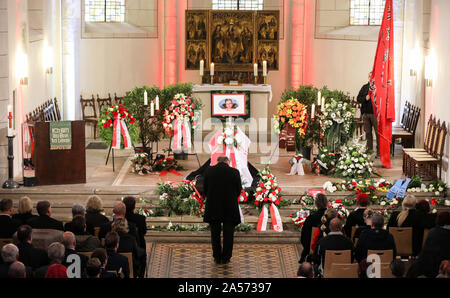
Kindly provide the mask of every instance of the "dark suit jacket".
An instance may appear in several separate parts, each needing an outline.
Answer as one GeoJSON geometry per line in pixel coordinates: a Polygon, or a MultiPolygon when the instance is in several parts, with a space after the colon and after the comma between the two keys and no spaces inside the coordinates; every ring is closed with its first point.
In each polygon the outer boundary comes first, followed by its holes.
{"type": "Polygon", "coordinates": [[[29,219],[37,217],[37,215],[33,215],[30,211],[30,213],[16,214],[14,214],[12,218],[18,222],[20,227],[20,225],[25,225],[29,219]]]}
{"type": "Polygon", "coordinates": [[[394,240],[392,235],[387,231],[383,229],[366,229],[361,232],[360,236],[355,249],[355,259],[360,262],[367,257],[367,252],[370,248],[370,250],[388,250],[392,249],[394,254],[394,259],[396,256],[396,248],[394,240]]]}
{"type": "Polygon", "coordinates": [[[350,240],[351,237],[352,226],[361,226],[365,225],[363,214],[365,210],[365,208],[358,208],[350,213],[346,221],[345,225],[343,229],[345,234],[350,240]]]}
{"type": "Polygon", "coordinates": [[[141,248],[146,249],[145,235],[147,231],[146,217],[142,215],[129,212],[131,213],[126,213],[126,218],[128,222],[130,222],[134,223],[137,228],[138,238],[136,239],[138,244],[141,248]]]}
{"type": "MultiPolygon", "coordinates": [[[[324,264],[326,250],[351,250],[353,253],[353,243],[346,236],[339,234],[328,234],[327,236],[319,240],[314,253],[313,259],[316,264],[324,264]]],[[[353,262],[353,255],[352,260],[353,262]]]]}
{"type": "Polygon", "coordinates": [[[32,218],[31,218],[26,222],[34,229],[53,229],[57,230],[64,231],[63,224],[63,223],[57,220],[46,215],[42,216],[40,216],[32,218]]]}
{"type": "Polygon", "coordinates": [[[364,85],[363,85],[359,92],[357,97],[357,101],[362,104],[361,109],[361,113],[364,114],[373,114],[373,109],[372,100],[366,100],[366,96],[368,95],[369,91],[369,83],[368,83],[364,85]]]}
{"type": "Polygon", "coordinates": [[[321,224],[321,218],[324,214],[326,210],[325,207],[324,209],[320,209],[315,212],[311,213],[306,219],[302,228],[301,233],[301,237],[300,241],[303,247],[300,263],[304,261],[306,256],[308,255],[310,251],[311,240],[312,234],[311,236],[312,227],[319,227],[321,224]]]}
{"type": "Polygon", "coordinates": [[[20,243],[16,246],[19,248],[19,261],[23,263],[26,266],[30,266],[34,271],[38,268],[48,264],[49,262],[48,256],[46,251],[38,248],[33,247],[32,244],[28,243],[20,243]]]}
{"type": "MultiPolygon", "coordinates": [[[[99,239],[105,238],[106,234],[112,230],[112,222],[107,222],[107,223],[101,226],[99,234],[99,239]]],[[[129,234],[136,238],[137,240],[138,236],[135,224],[132,222],[128,222],[129,231],[128,235],[129,234]]]]}
{"type": "Polygon", "coordinates": [[[94,235],[94,227],[100,227],[104,224],[109,222],[109,219],[105,216],[101,214],[98,212],[93,212],[87,211],[85,216],[86,222],[86,229],[89,234],[94,235]]]}
{"type": "Polygon", "coordinates": [[[69,263],[67,261],[68,256],[72,255],[73,254],[77,255],[80,257],[81,265],[81,276],[82,278],[86,278],[86,273],[85,271],[87,263],[89,259],[87,256],[80,254],[78,254],[75,250],[66,248],[64,258],[64,260],[62,264],[63,265],[66,267],[69,267],[73,262],[73,261],[69,263]]]}
{"type": "Polygon", "coordinates": [[[19,225],[19,223],[13,219],[12,218],[11,216],[7,215],[0,215],[0,238],[12,238],[13,234],[16,232],[19,225]]]}
{"type": "Polygon", "coordinates": [[[119,233],[120,238],[119,247],[118,246],[117,252],[121,253],[122,252],[131,252],[133,257],[133,267],[135,274],[137,274],[139,266],[140,266],[140,260],[142,256],[142,254],[146,252],[141,248],[138,247],[135,237],[129,234],[125,234],[119,233]]]}
{"type": "Polygon", "coordinates": [[[106,271],[114,271],[119,272],[120,268],[122,268],[122,272],[124,273],[125,277],[125,278],[129,278],[130,274],[129,264],[128,261],[127,257],[126,257],[108,249],[107,253],[108,255],[108,259],[106,267],[106,271]]]}
{"type": "MultiPolygon", "coordinates": [[[[6,263],[4,263],[0,264],[0,279],[7,278],[8,278],[8,276],[9,268],[12,263],[10,262],[6,263]]],[[[31,278],[33,277],[33,273],[31,267],[26,266],[26,276],[27,278],[31,278]]]]}
{"type": "Polygon", "coordinates": [[[231,167],[224,163],[219,163],[212,167],[208,168],[205,174],[204,187],[206,195],[206,201],[204,218],[204,222],[230,222],[237,225],[241,222],[238,201],[242,188],[241,178],[239,171],[231,167]]]}

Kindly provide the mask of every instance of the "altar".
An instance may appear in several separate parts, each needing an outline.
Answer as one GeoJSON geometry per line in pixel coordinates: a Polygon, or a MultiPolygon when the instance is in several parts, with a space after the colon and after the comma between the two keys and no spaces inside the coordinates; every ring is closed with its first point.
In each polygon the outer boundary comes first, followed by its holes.
{"type": "Polygon", "coordinates": [[[202,85],[196,84],[193,88],[193,96],[199,99],[203,103],[202,114],[203,131],[208,132],[215,129],[214,127],[210,127],[210,122],[207,121],[208,119],[215,118],[212,114],[212,94],[215,92],[220,93],[223,91],[228,93],[233,91],[240,92],[245,92],[250,94],[250,98],[249,113],[249,119],[242,120],[249,124],[253,122],[255,123],[246,127],[238,124],[245,132],[267,131],[270,135],[270,118],[268,112],[268,108],[269,104],[272,100],[272,90],[271,85],[264,85],[244,84],[233,86],[222,84],[213,84],[215,85],[206,84],[202,85]]]}

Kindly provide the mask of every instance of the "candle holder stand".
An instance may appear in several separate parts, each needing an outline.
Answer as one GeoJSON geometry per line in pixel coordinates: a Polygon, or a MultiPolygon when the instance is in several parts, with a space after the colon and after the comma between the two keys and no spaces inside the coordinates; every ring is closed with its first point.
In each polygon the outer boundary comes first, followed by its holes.
{"type": "Polygon", "coordinates": [[[14,157],[13,144],[13,140],[15,137],[14,135],[12,136],[7,136],[8,140],[8,180],[4,182],[2,187],[6,189],[15,189],[19,188],[19,183],[15,181],[14,180],[14,167],[13,163],[14,157]]]}

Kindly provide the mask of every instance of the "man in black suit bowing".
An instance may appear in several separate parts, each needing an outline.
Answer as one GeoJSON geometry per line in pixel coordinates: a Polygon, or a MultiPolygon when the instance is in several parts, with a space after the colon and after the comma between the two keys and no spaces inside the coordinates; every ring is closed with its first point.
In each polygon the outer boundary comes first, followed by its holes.
{"type": "Polygon", "coordinates": [[[229,160],[225,155],[218,158],[217,165],[208,168],[205,174],[204,187],[206,198],[204,221],[210,224],[213,255],[216,264],[225,264],[229,263],[232,256],[234,232],[235,226],[241,223],[238,201],[242,188],[241,179],[239,171],[229,166],[229,160]],[[223,249],[222,251],[221,238],[222,224],[223,226],[223,249]]]}

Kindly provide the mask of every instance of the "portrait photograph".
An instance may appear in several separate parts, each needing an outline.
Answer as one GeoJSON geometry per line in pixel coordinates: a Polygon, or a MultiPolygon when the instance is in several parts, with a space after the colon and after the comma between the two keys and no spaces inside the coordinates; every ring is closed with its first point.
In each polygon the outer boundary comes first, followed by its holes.
{"type": "Polygon", "coordinates": [[[212,116],[243,116],[247,114],[246,107],[246,94],[212,94],[212,116]]]}

